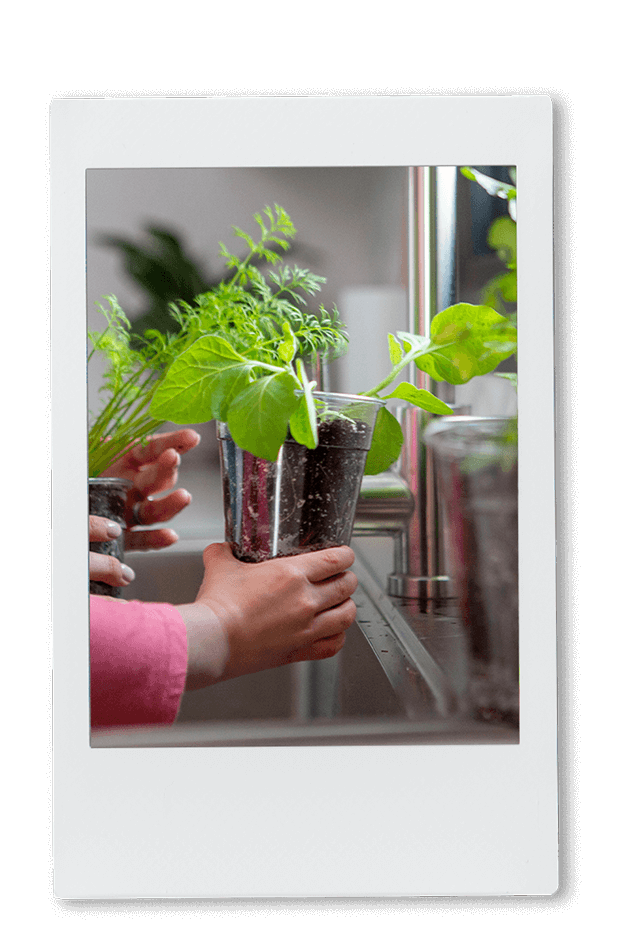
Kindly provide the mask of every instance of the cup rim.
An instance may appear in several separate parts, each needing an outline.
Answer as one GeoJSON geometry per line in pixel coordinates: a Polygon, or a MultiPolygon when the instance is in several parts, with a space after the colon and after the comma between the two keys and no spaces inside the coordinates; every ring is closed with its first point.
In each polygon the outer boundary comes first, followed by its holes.
{"type": "MultiPolygon", "coordinates": [[[[383,406],[386,401],[380,398],[348,393],[312,390],[311,394],[312,398],[323,397],[329,397],[344,400],[351,402],[376,403],[383,406]]],[[[298,388],[294,393],[301,394],[305,392],[298,388]]]]}
{"type": "Polygon", "coordinates": [[[455,426],[459,426],[464,429],[478,429],[479,425],[490,424],[497,424],[502,426],[509,421],[515,418],[514,416],[491,416],[449,415],[431,421],[424,433],[424,439],[427,443],[432,437],[443,434],[455,426]]]}

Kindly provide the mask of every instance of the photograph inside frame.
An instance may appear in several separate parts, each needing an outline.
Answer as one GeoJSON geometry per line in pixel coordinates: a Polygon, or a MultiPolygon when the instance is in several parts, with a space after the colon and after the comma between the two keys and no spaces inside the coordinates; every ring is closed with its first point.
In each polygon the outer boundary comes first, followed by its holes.
{"type": "Polygon", "coordinates": [[[336,654],[289,663],[261,648],[252,665],[213,666],[199,687],[164,684],[162,693],[179,697],[163,711],[129,695],[127,713],[114,708],[120,684],[106,688],[107,666],[91,671],[93,705],[92,746],[278,745],[398,743],[518,743],[519,732],[518,522],[516,361],[516,167],[512,166],[92,169],[86,172],[89,438],[90,512],[124,524],[118,537],[90,543],[91,552],[115,557],[131,579],[118,584],[91,578],[90,591],[98,611],[128,602],[178,606],[193,603],[203,582],[205,547],[226,541],[242,563],[254,563],[346,545],[354,551],[356,613],[336,654]],[[107,486],[103,473],[114,471],[133,444],[190,428],[200,439],[181,457],[177,483],[193,500],[167,520],[152,499],[140,507],[132,475],[107,486]]]}

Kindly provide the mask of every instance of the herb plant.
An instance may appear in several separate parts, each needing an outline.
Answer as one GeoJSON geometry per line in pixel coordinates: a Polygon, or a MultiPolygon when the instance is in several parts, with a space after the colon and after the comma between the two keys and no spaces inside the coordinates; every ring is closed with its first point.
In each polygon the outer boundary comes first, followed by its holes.
{"type": "Polygon", "coordinates": [[[147,330],[140,349],[133,346],[137,338],[130,330],[131,324],[114,296],[106,297],[108,306],[96,305],[106,318],[107,326],[102,333],[89,331],[88,336],[92,345],[88,358],[88,364],[96,352],[104,356],[108,364],[100,391],[107,396],[103,406],[90,425],[88,443],[90,477],[97,477],[129,449],[132,444],[158,429],[163,423],[149,414],[149,404],[166,370],[178,355],[200,332],[197,323],[182,315],[178,316],[178,333],[166,335],[155,329],[147,330]]]}
{"type": "MultiPolygon", "coordinates": [[[[314,397],[316,382],[307,380],[304,358],[313,354],[336,355],[348,342],[335,308],[331,314],[322,305],[315,314],[305,309],[307,297],[319,291],[323,279],[302,269],[281,266],[264,277],[251,261],[255,257],[279,265],[295,229],[286,212],[278,205],[254,217],[262,232],[257,240],[236,227],[233,232],[245,241],[249,252],[243,259],[230,253],[222,243],[221,252],[234,272],[233,277],[197,298],[194,306],[182,305],[176,312],[201,328],[201,333],[170,365],[151,402],[150,412],[154,418],[189,425],[216,419],[227,423],[235,443],[254,455],[274,462],[288,434],[310,449],[318,444],[317,413],[314,397]]],[[[491,371],[516,350],[516,327],[492,308],[461,303],[448,308],[433,319],[429,338],[403,332],[388,336],[391,369],[380,384],[361,394],[383,400],[400,399],[436,414],[451,414],[451,407],[426,390],[404,382],[387,391],[411,361],[435,380],[457,385],[491,371]]],[[[400,424],[385,405],[380,408],[365,471],[369,474],[384,471],[398,458],[403,440],[400,424]]]]}

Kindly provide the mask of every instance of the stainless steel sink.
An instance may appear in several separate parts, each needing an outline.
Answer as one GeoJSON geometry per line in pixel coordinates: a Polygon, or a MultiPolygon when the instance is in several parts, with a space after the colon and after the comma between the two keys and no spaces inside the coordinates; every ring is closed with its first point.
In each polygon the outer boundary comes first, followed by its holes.
{"type": "MultiPolygon", "coordinates": [[[[334,659],[294,664],[220,683],[184,696],[176,723],[170,728],[147,728],[97,732],[92,737],[92,746],[184,746],[295,745],[403,743],[518,743],[518,730],[501,723],[481,723],[462,706],[463,687],[466,677],[466,662],[462,630],[456,617],[436,613],[420,614],[410,603],[387,597],[378,577],[366,560],[356,539],[352,544],[358,555],[354,568],[360,583],[355,598],[359,609],[356,623],[349,629],[345,647],[334,659]]],[[[194,599],[203,574],[201,551],[205,543],[187,539],[168,551],[127,553],[126,560],[136,571],[136,579],[127,590],[127,598],[183,604],[194,599]]]]}
{"type": "MultiPolygon", "coordinates": [[[[320,718],[403,716],[403,707],[370,646],[361,626],[357,622],[349,629],[345,648],[334,658],[322,661],[299,663],[237,678],[183,696],[177,723],[228,721],[291,720],[302,722],[320,718]]],[[[201,546],[198,542],[184,542],[169,551],[128,553],[126,559],[136,572],[136,580],[127,590],[127,596],[141,600],[167,601],[176,604],[192,601],[197,593],[203,574],[201,546]]],[[[364,606],[365,600],[359,591],[358,599],[364,606]]]]}

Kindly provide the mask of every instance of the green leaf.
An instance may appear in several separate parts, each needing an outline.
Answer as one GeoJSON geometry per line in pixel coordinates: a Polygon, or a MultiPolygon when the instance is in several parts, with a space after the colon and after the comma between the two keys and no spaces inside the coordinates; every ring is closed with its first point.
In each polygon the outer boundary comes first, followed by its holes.
{"type": "Polygon", "coordinates": [[[415,361],[418,367],[436,380],[445,380],[454,385],[461,385],[476,376],[491,372],[505,359],[516,351],[516,328],[512,322],[488,306],[462,303],[448,308],[436,315],[431,324],[431,343],[434,351],[417,357],[415,361]]]}
{"type": "Polygon", "coordinates": [[[506,380],[511,383],[516,390],[518,385],[517,378],[517,373],[500,372],[493,374],[496,376],[506,380]]]}
{"type": "Polygon", "coordinates": [[[371,447],[368,453],[365,469],[365,474],[372,475],[385,471],[396,461],[400,454],[403,441],[403,435],[401,427],[394,415],[384,406],[379,409],[373,434],[371,447]]]}
{"type": "Polygon", "coordinates": [[[289,420],[289,428],[294,439],[308,448],[313,449],[317,447],[318,441],[317,415],[313,395],[313,391],[316,386],[316,381],[309,382],[305,370],[302,359],[297,359],[297,372],[303,391],[296,408],[289,420]]]}
{"type": "Polygon", "coordinates": [[[412,349],[426,349],[430,341],[427,337],[418,335],[405,331],[399,331],[396,335],[402,342],[403,345],[406,352],[408,352],[412,349]]]}
{"type": "Polygon", "coordinates": [[[453,411],[446,403],[439,399],[427,390],[418,388],[412,384],[407,382],[401,382],[390,394],[386,394],[384,398],[387,399],[396,398],[404,400],[431,413],[442,415],[450,415],[453,411]]]}
{"type": "Polygon", "coordinates": [[[289,323],[285,321],[282,326],[284,338],[278,347],[278,355],[286,364],[290,364],[294,358],[297,351],[297,341],[289,323]]]}
{"type": "Polygon", "coordinates": [[[173,362],[164,379],[157,389],[149,409],[154,418],[181,424],[198,424],[213,419],[224,420],[230,403],[248,383],[251,376],[252,364],[238,353],[225,341],[218,336],[207,335],[199,338],[173,362]]]}
{"type": "Polygon", "coordinates": [[[318,434],[316,421],[316,417],[311,418],[305,394],[301,395],[294,412],[289,419],[289,428],[292,436],[296,441],[310,449],[316,448],[318,444],[318,434]]]}
{"type": "Polygon", "coordinates": [[[477,183],[490,195],[502,198],[509,199],[516,198],[517,193],[516,186],[504,183],[478,171],[475,167],[462,167],[461,172],[466,178],[477,183]]]}
{"type": "Polygon", "coordinates": [[[496,219],[491,225],[487,234],[487,241],[490,247],[496,251],[499,258],[505,263],[508,268],[516,268],[517,236],[517,227],[515,222],[505,215],[496,219]]]}
{"type": "Polygon", "coordinates": [[[388,333],[388,341],[390,358],[393,365],[397,365],[401,360],[403,356],[403,351],[393,334],[388,333]]]}
{"type": "MultiPolygon", "coordinates": [[[[509,270],[497,275],[485,284],[481,292],[481,303],[492,307],[497,310],[499,307],[503,310],[506,303],[516,302],[517,298],[517,278],[515,270],[509,270]]],[[[506,314],[507,318],[511,320],[511,314],[506,314]]]]}
{"type": "Polygon", "coordinates": [[[275,461],[286,438],[289,419],[298,404],[298,396],[294,393],[298,383],[289,371],[282,371],[275,374],[258,379],[239,393],[230,405],[227,416],[227,423],[234,441],[243,449],[258,457],[271,461],[275,461]]]}

